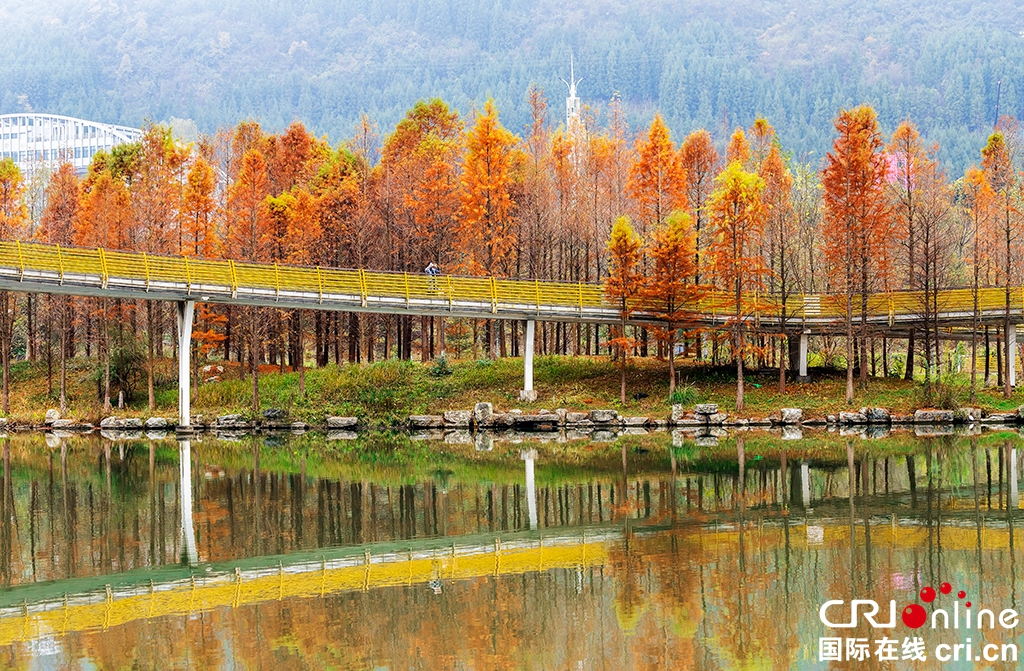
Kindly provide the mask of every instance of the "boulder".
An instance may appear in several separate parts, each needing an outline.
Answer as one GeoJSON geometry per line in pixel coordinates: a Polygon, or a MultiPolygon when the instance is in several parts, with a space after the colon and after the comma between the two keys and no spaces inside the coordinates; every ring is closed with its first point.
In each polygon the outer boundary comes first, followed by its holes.
{"type": "Polygon", "coordinates": [[[566,413],[566,424],[575,425],[585,422],[589,422],[589,414],[582,412],[574,412],[570,411],[566,413]]]}
{"type": "Polygon", "coordinates": [[[714,415],[719,412],[719,408],[717,404],[709,403],[703,403],[694,405],[694,413],[698,415],[714,415]]]}
{"type": "Polygon", "coordinates": [[[865,432],[864,437],[868,439],[879,439],[887,437],[890,433],[890,429],[888,425],[878,424],[874,424],[868,426],[865,432]]]}
{"type": "Polygon", "coordinates": [[[1011,424],[1016,423],[1018,416],[1013,413],[991,413],[982,418],[980,421],[985,424],[1011,424]]]}
{"type": "Polygon", "coordinates": [[[289,428],[292,433],[305,433],[309,426],[303,422],[293,422],[289,424],[289,428]]]}
{"type": "Polygon", "coordinates": [[[507,428],[513,426],[516,415],[511,413],[493,413],[491,416],[489,421],[484,426],[495,428],[507,428]]]}
{"type": "Polygon", "coordinates": [[[954,420],[954,413],[950,410],[917,410],[914,414],[914,423],[927,424],[952,423],[954,420]]]}
{"type": "Polygon", "coordinates": [[[474,405],[473,415],[474,421],[478,426],[483,425],[489,421],[493,414],[493,405],[488,402],[481,402],[474,405]]]}
{"type": "Polygon", "coordinates": [[[56,421],[60,419],[60,414],[58,410],[52,408],[45,411],[44,425],[52,425],[56,421]]]}
{"type": "Polygon", "coordinates": [[[285,410],[278,408],[268,408],[261,413],[265,420],[276,421],[283,420],[287,415],[285,410]]]}
{"type": "Polygon", "coordinates": [[[139,418],[127,418],[120,422],[118,426],[127,430],[137,430],[143,428],[143,421],[139,418]]]}
{"type": "Polygon", "coordinates": [[[617,419],[618,415],[617,411],[610,409],[602,409],[598,410],[591,410],[588,418],[596,424],[602,423],[605,424],[613,422],[617,419]]]}
{"type": "Polygon", "coordinates": [[[0,428],[4,428],[8,426],[9,422],[9,419],[5,417],[0,417],[0,428]]]}
{"type": "Polygon", "coordinates": [[[909,424],[913,423],[914,419],[914,415],[904,414],[891,414],[890,417],[891,423],[896,424],[909,424]]]}
{"type": "Polygon", "coordinates": [[[424,429],[439,428],[443,427],[444,423],[443,417],[439,415],[413,415],[409,417],[409,424],[412,429],[424,429]]]}
{"type": "Polygon", "coordinates": [[[57,419],[49,423],[49,426],[54,429],[65,429],[70,428],[74,426],[73,420],[67,419],[57,419]]]}
{"type": "Polygon", "coordinates": [[[841,411],[838,419],[840,424],[848,425],[855,424],[867,424],[867,419],[864,413],[858,412],[841,411]]]}
{"type": "Polygon", "coordinates": [[[450,410],[443,413],[443,419],[445,424],[451,427],[464,428],[469,428],[473,415],[472,411],[464,410],[450,410]]]}
{"type": "Polygon", "coordinates": [[[101,420],[99,425],[101,429],[114,429],[123,426],[123,421],[116,417],[110,416],[111,417],[106,417],[101,420]]]}
{"type": "Polygon", "coordinates": [[[728,415],[724,413],[716,413],[705,416],[708,424],[717,425],[721,425],[728,419],[728,415]]]}
{"type": "Polygon", "coordinates": [[[328,429],[349,429],[357,426],[359,418],[355,417],[330,416],[326,418],[326,425],[328,429]]]}
{"type": "Polygon", "coordinates": [[[555,410],[555,414],[557,415],[558,419],[560,425],[564,426],[566,423],[568,412],[565,408],[559,408],[555,410]]]}
{"type": "Polygon", "coordinates": [[[144,424],[144,428],[149,429],[166,429],[169,425],[166,419],[161,417],[152,417],[145,420],[144,424]]]}
{"type": "Polygon", "coordinates": [[[627,427],[643,427],[647,426],[650,422],[649,417],[622,417],[622,424],[627,427]]]}
{"type": "Polygon", "coordinates": [[[444,440],[446,444],[473,444],[474,440],[472,434],[467,430],[456,430],[454,431],[449,431],[445,433],[444,440]]]}
{"type": "Polygon", "coordinates": [[[801,440],[803,437],[801,427],[796,425],[785,425],[782,427],[781,438],[783,440],[801,440]]]}
{"type": "Polygon", "coordinates": [[[981,420],[983,414],[981,408],[964,407],[954,411],[954,420],[960,422],[977,422],[981,420]]]}
{"type": "Polygon", "coordinates": [[[887,409],[883,408],[862,408],[860,412],[864,415],[868,423],[873,424],[890,424],[890,415],[887,409]]]}
{"type": "Polygon", "coordinates": [[[801,408],[782,408],[780,412],[781,423],[784,425],[792,425],[801,424],[803,417],[803,412],[801,408]]]}
{"type": "Polygon", "coordinates": [[[236,426],[244,423],[240,414],[227,414],[229,415],[218,416],[216,420],[216,426],[236,426]]]}
{"type": "Polygon", "coordinates": [[[474,436],[475,448],[478,451],[493,451],[494,447],[494,437],[489,433],[480,432],[474,436]]]}
{"type": "Polygon", "coordinates": [[[679,404],[673,404],[672,407],[670,419],[671,419],[672,423],[677,423],[683,420],[685,416],[685,410],[683,405],[679,404]]]}

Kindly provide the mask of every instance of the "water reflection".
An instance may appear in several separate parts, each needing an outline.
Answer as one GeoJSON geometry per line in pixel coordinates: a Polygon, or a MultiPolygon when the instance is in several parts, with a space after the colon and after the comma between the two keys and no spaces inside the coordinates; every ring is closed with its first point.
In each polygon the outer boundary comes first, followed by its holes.
{"type": "MultiPolygon", "coordinates": [[[[778,667],[817,667],[818,607],[825,598],[912,601],[921,587],[949,581],[989,607],[1016,608],[1015,511],[1019,509],[1017,434],[921,439],[897,436],[881,441],[807,432],[797,441],[749,432],[704,446],[659,435],[629,438],[617,444],[495,443],[491,452],[391,437],[360,443],[325,443],[322,438],[113,442],[91,438],[67,438],[50,448],[37,435],[5,438],[0,532],[0,665],[19,666],[32,656],[56,654],[58,667],[88,659],[101,668],[138,663],[162,668],[176,659],[212,666],[384,666],[410,668],[736,668],[756,663],[778,667]]],[[[981,632],[985,641],[1021,643],[1014,631],[981,632]]],[[[957,632],[939,632],[930,644],[959,640],[957,632]]]]}

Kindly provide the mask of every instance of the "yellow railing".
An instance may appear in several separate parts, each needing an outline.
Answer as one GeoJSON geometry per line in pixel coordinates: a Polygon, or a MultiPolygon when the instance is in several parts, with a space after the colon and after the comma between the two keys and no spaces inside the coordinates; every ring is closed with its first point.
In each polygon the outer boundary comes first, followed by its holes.
{"type": "Polygon", "coordinates": [[[377,563],[367,554],[364,562],[342,567],[295,571],[286,567],[261,571],[259,576],[247,577],[241,572],[208,579],[204,576],[168,588],[145,587],[117,596],[108,590],[104,598],[67,597],[63,603],[35,611],[27,605],[23,613],[0,618],[0,647],[48,635],[64,635],[70,632],[110,628],[137,620],[165,616],[187,615],[224,607],[234,607],[290,598],[312,598],[348,591],[364,591],[375,588],[419,584],[434,580],[446,582],[484,576],[513,575],[559,568],[586,568],[606,564],[607,553],[603,542],[581,542],[563,545],[505,549],[496,540],[492,551],[467,554],[439,551],[435,556],[377,563]]]}
{"type": "MultiPolygon", "coordinates": [[[[617,306],[606,298],[601,284],[444,275],[433,277],[418,273],[373,271],[215,260],[98,249],[91,249],[15,241],[0,241],[0,268],[9,268],[18,279],[31,279],[34,272],[56,277],[60,283],[90,284],[107,287],[111,281],[146,291],[184,286],[189,293],[209,295],[212,301],[257,292],[275,297],[295,293],[316,297],[322,304],[327,296],[367,306],[369,301],[412,308],[415,302],[476,310],[483,314],[550,312],[551,319],[575,315],[594,318],[596,312],[613,313],[617,306]]],[[[824,294],[792,294],[785,304],[788,319],[839,320],[846,315],[846,296],[824,294]]],[[[902,316],[919,315],[925,311],[924,293],[897,291],[869,295],[867,312],[872,318],[888,317],[891,322],[902,316]]],[[[711,292],[686,309],[696,318],[722,323],[737,313],[732,292],[711,292]]],[[[779,295],[747,293],[742,297],[741,314],[747,319],[776,319],[783,311],[779,295]]],[[[940,290],[934,301],[939,313],[970,313],[974,306],[971,289],[940,290]]],[[[1005,289],[985,288],[979,291],[980,310],[991,313],[1004,308],[1005,289]]],[[[1010,293],[1010,309],[1016,313],[1024,309],[1024,290],[1015,287],[1010,293]]],[[[852,305],[855,319],[861,314],[861,299],[854,295],[852,305]]],[[[633,307],[644,313],[650,306],[638,301],[633,307]]]]}

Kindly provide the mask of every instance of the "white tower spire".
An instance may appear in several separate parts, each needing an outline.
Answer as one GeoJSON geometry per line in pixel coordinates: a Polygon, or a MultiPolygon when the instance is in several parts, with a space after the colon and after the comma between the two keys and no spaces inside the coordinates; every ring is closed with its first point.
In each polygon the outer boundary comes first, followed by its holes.
{"type": "Polygon", "coordinates": [[[568,87],[568,96],[566,100],[566,127],[568,131],[572,132],[578,127],[581,117],[581,105],[580,100],[577,96],[577,86],[583,79],[576,80],[574,74],[574,62],[573,55],[570,53],[570,78],[567,82],[563,77],[562,80],[568,87]]]}

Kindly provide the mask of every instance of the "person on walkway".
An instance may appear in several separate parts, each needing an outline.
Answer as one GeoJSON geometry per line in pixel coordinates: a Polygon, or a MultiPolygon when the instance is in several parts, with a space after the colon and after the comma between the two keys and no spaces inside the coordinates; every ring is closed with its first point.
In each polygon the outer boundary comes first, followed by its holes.
{"type": "Polygon", "coordinates": [[[430,291],[438,291],[437,277],[440,275],[440,267],[435,262],[431,261],[426,267],[424,272],[430,277],[429,286],[430,291]]]}

